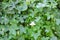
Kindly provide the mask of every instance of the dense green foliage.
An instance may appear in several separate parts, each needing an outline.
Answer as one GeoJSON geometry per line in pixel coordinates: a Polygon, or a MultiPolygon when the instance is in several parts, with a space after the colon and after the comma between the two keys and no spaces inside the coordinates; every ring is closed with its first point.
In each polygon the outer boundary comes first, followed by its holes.
{"type": "Polygon", "coordinates": [[[60,40],[60,13],[59,15],[60,11],[60,1],[58,0],[0,0],[0,40],[60,40]]]}

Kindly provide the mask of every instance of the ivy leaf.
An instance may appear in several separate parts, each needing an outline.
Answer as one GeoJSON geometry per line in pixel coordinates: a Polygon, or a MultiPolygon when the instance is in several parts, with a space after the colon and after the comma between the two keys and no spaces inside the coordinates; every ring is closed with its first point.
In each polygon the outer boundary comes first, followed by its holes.
{"type": "Polygon", "coordinates": [[[10,24],[17,24],[19,22],[15,19],[11,19],[13,20],[10,20],[10,24]]]}
{"type": "Polygon", "coordinates": [[[9,20],[5,17],[1,17],[0,19],[0,23],[3,24],[8,24],[9,20]]]}
{"type": "Polygon", "coordinates": [[[16,35],[16,31],[18,28],[16,24],[9,26],[9,28],[10,34],[15,36],[16,35]]]}
{"type": "Polygon", "coordinates": [[[46,6],[46,4],[40,3],[39,3],[35,6],[38,8],[42,8],[46,6]]]}
{"type": "Polygon", "coordinates": [[[9,6],[10,6],[9,3],[2,2],[2,6],[4,10],[5,9],[9,6]]]}
{"type": "MultiPolygon", "coordinates": [[[[14,10],[10,10],[8,9],[3,11],[7,14],[15,14],[14,10]]],[[[10,7],[10,9],[11,9],[11,8],[10,7]]]]}
{"type": "Polygon", "coordinates": [[[22,16],[21,16],[19,17],[18,18],[21,23],[24,23],[24,20],[22,16]]]}
{"type": "Polygon", "coordinates": [[[11,29],[10,30],[10,34],[16,36],[16,32],[13,28],[11,29]]]}
{"type": "Polygon", "coordinates": [[[42,17],[36,17],[35,21],[38,22],[41,18],[42,17]]]}
{"type": "Polygon", "coordinates": [[[28,5],[24,4],[20,6],[17,6],[16,9],[22,11],[23,11],[27,10],[27,6],[28,5]]]}
{"type": "Polygon", "coordinates": [[[60,23],[60,19],[56,19],[56,24],[59,25],[60,23]]]}
{"type": "Polygon", "coordinates": [[[40,31],[38,31],[38,32],[33,34],[34,39],[37,40],[38,36],[40,36],[40,31]]]}
{"type": "Polygon", "coordinates": [[[23,36],[18,39],[19,40],[25,40],[23,36]]]}
{"type": "Polygon", "coordinates": [[[23,34],[21,33],[26,33],[26,29],[21,25],[20,28],[20,33],[23,34]]]}
{"type": "Polygon", "coordinates": [[[48,37],[42,37],[41,40],[48,40],[50,38],[48,37]]]}
{"type": "Polygon", "coordinates": [[[57,38],[58,37],[54,36],[49,40],[57,40],[57,38]]]}

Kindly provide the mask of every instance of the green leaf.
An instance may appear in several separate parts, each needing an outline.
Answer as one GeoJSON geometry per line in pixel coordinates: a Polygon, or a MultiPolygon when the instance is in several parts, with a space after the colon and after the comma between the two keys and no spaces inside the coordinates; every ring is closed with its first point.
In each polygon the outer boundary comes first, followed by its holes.
{"type": "Polygon", "coordinates": [[[13,28],[11,29],[10,30],[10,34],[16,36],[16,32],[13,28]]]}
{"type": "Polygon", "coordinates": [[[38,8],[42,8],[46,6],[46,4],[40,3],[39,3],[35,6],[38,8]]]}
{"type": "Polygon", "coordinates": [[[9,21],[10,20],[5,17],[1,17],[0,19],[0,23],[3,24],[8,24],[9,21]]]}
{"type": "Polygon", "coordinates": [[[18,39],[19,40],[25,40],[23,36],[18,39]]]}
{"type": "Polygon", "coordinates": [[[41,40],[48,40],[50,38],[48,37],[42,37],[41,40]]]}
{"type": "Polygon", "coordinates": [[[38,22],[41,18],[42,17],[36,17],[35,21],[38,22]]]}
{"type": "Polygon", "coordinates": [[[54,36],[49,39],[51,40],[58,40],[56,36],[54,36]]]}
{"type": "Polygon", "coordinates": [[[10,22],[10,24],[17,24],[19,22],[15,19],[11,19],[10,22]]]}
{"type": "Polygon", "coordinates": [[[38,31],[38,32],[33,34],[34,39],[37,40],[37,39],[40,35],[40,31],[38,31]]]}
{"type": "Polygon", "coordinates": [[[60,19],[56,19],[56,24],[59,25],[60,23],[60,19]]]}
{"type": "Polygon", "coordinates": [[[18,7],[15,9],[22,11],[28,10],[27,9],[27,5],[25,3],[20,6],[16,6],[18,7]]]}
{"type": "Polygon", "coordinates": [[[20,28],[20,33],[23,34],[21,33],[26,33],[26,29],[21,25],[20,28]]]}

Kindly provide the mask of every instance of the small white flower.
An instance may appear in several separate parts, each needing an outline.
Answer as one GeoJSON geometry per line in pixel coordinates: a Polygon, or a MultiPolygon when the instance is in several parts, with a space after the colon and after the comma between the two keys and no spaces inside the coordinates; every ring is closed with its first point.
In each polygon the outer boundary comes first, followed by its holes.
{"type": "Polygon", "coordinates": [[[29,24],[32,26],[36,25],[34,21],[33,21],[29,24]]]}

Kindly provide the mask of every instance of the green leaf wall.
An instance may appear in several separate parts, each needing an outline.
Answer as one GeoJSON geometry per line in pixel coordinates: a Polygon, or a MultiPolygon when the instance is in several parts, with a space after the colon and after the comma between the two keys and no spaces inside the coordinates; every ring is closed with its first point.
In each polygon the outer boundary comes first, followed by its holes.
{"type": "Polygon", "coordinates": [[[60,40],[60,1],[58,0],[0,0],[0,40],[60,40]]]}

